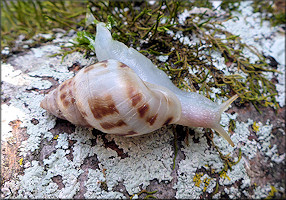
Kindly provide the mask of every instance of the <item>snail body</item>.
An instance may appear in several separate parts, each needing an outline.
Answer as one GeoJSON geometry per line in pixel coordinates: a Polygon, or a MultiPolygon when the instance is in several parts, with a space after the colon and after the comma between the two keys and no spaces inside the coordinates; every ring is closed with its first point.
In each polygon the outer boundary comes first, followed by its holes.
{"type": "Polygon", "coordinates": [[[197,93],[182,91],[174,85],[165,73],[157,68],[149,59],[132,48],[129,48],[121,42],[113,40],[109,31],[106,27],[104,23],[98,23],[95,41],[87,37],[94,48],[97,57],[100,62],[83,69],[73,78],[66,81],[55,90],[50,93],[41,103],[41,107],[61,118],[66,119],[77,125],[90,126],[100,130],[103,132],[131,136],[145,134],[157,129],[166,124],[178,124],[191,127],[197,127],[212,128],[222,136],[233,146],[235,146],[227,133],[220,124],[221,115],[238,96],[235,95],[223,103],[219,105],[207,98],[197,93]]]}

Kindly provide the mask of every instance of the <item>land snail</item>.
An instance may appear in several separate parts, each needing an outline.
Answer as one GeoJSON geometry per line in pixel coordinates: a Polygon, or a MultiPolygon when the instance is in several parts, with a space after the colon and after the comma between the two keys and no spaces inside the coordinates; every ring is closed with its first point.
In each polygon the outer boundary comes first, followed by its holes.
{"type": "Polygon", "coordinates": [[[72,78],[62,83],[59,87],[52,91],[45,97],[41,103],[41,107],[58,117],[67,120],[76,125],[86,126],[95,128],[105,133],[117,134],[124,136],[134,136],[149,133],[168,124],[178,124],[190,127],[201,127],[214,129],[234,147],[234,144],[227,133],[220,124],[221,115],[238,96],[234,95],[225,102],[219,105],[207,98],[195,92],[186,92],[176,87],[164,72],[157,68],[149,59],[132,48],[129,48],[121,42],[113,40],[109,30],[106,27],[104,23],[98,23],[96,36],[95,40],[88,38],[94,47],[97,58],[99,62],[82,69],[72,78]]]}

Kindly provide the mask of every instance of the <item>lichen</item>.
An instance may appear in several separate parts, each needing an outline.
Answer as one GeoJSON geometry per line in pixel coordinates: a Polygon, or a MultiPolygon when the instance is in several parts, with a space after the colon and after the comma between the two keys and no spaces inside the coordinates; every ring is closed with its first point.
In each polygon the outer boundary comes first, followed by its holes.
{"type": "MultiPolygon", "coordinates": [[[[16,163],[22,167],[23,171],[1,185],[1,198],[73,198],[80,193],[84,198],[139,198],[145,195],[150,198],[163,191],[144,193],[154,180],[173,188],[176,193],[175,198],[222,198],[226,196],[230,198],[271,198],[280,197],[284,190],[283,182],[269,183],[263,186],[255,184],[253,180],[259,178],[251,173],[253,160],[259,155],[271,165],[266,168],[272,170],[273,165],[282,165],[285,161],[285,153],[278,150],[280,146],[272,141],[276,138],[273,121],[263,122],[256,119],[245,119],[237,113],[222,113],[221,123],[230,134],[236,146],[231,148],[224,140],[211,130],[200,128],[189,128],[190,135],[188,142],[184,142],[181,135],[172,134],[176,130],[169,126],[141,137],[127,138],[103,134],[87,128],[76,127],[71,134],[54,127],[60,122],[38,106],[44,97],[43,92],[73,76],[74,72],[68,70],[76,62],[82,67],[95,62],[95,57],[85,59],[80,52],[67,53],[63,59],[57,55],[60,49],[72,49],[71,43],[76,31],[36,36],[33,40],[43,41],[43,46],[26,49],[25,53],[11,57],[9,63],[2,63],[2,87],[3,97],[1,127],[2,142],[6,142],[12,135],[12,128],[8,122],[18,119],[22,121],[21,126],[26,128],[28,139],[22,143],[16,163]],[[43,144],[53,145],[52,151],[42,157],[43,144]],[[89,166],[86,163],[89,158],[93,158],[97,161],[89,166]],[[124,189],[114,190],[120,183],[124,189]],[[38,120],[33,124],[32,119],[38,120]],[[174,162],[178,155],[178,162],[174,162]]],[[[285,48],[280,44],[285,42],[285,36],[278,34],[278,27],[271,27],[267,20],[260,25],[259,14],[254,14],[249,2],[231,3],[221,10],[213,11],[209,9],[194,9],[198,2],[184,2],[168,1],[143,3],[146,7],[135,6],[135,2],[89,2],[89,8],[99,21],[111,20],[112,33],[114,38],[136,48],[146,55],[161,69],[165,71],[178,87],[186,90],[201,92],[219,104],[227,99],[228,94],[238,92],[244,101],[260,101],[263,105],[278,108],[284,106],[285,94],[285,48]],[[241,70],[231,59],[241,56],[248,62],[240,62],[241,70]],[[272,57],[279,64],[268,65],[272,57]],[[277,80],[274,88],[268,81],[272,79],[277,80]],[[223,28],[216,19],[225,19],[223,28]],[[226,14],[231,10],[231,18],[226,14]],[[262,53],[269,58],[263,59],[262,53]],[[185,11],[188,4],[190,9],[185,11]]],[[[85,50],[82,45],[73,51],[85,50]]],[[[92,24],[86,31],[94,32],[92,24]]],[[[93,56],[90,51],[86,56],[93,56]]]]}
{"type": "MultiPolygon", "coordinates": [[[[196,178],[196,170],[201,168],[201,166],[210,166],[214,169],[218,171],[223,168],[223,164],[220,160],[218,153],[213,149],[209,149],[208,147],[206,138],[201,135],[200,129],[197,129],[195,137],[199,139],[199,143],[195,143],[191,142],[188,146],[184,145],[183,151],[186,157],[186,158],[179,163],[178,175],[178,182],[175,184],[174,189],[177,189],[176,198],[199,198],[204,191],[205,184],[198,184],[203,181],[197,176],[196,178]]],[[[215,186],[215,184],[211,184],[210,189],[207,189],[209,193],[215,186]]]]}
{"type": "Polygon", "coordinates": [[[84,198],[124,198],[124,196],[122,193],[110,191],[108,192],[104,190],[102,190],[101,185],[101,183],[106,181],[104,176],[102,172],[100,170],[96,169],[97,170],[89,169],[88,174],[88,179],[85,185],[87,189],[87,191],[84,196],[86,197],[84,198]]]}
{"type": "Polygon", "coordinates": [[[108,140],[114,140],[118,147],[123,149],[124,152],[128,152],[129,157],[119,160],[115,158],[111,160],[104,158],[107,156],[104,154],[97,154],[97,156],[100,161],[107,169],[106,173],[108,186],[111,188],[116,185],[116,182],[123,181],[127,190],[129,194],[137,193],[140,191],[139,184],[144,190],[149,184],[149,180],[157,179],[160,182],[164,180],[172,181],[172,177],[171,175],[172,169],[171,167],[173,162],[172,157],[172,147],[171,142],[172,138],[171,134],[168,129],[163,128],[160,130],[142,137],[126,138],[118,137],[110,135],[106,136],[108,140]]]}

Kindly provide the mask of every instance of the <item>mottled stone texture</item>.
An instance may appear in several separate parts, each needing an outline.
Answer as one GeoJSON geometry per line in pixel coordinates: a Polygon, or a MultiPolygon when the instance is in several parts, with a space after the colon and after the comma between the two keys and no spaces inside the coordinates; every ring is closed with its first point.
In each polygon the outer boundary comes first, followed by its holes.
{"type": "MultiPolygon", "coordinates": [[[[61,64],[61,57],[47,57],[52,54],[59,51],[59,45],[52,42],[12,56],[1,67],[2,77],[1,106],[1,198],[131,198],[157,197],[161,199],[172,198],[264,198],[268,196],[274,198],[285,198],[285,106],[275,111],[271,108],[259,107],[261,114],[256,110],[252,104],[247,103],[240,105],[238,99],[222,117],[221,123],[227,128],[232,121],[237,122],[231,137],[235,144],[234,149],[223,139],[209,130],[198,128],[194,129],[181,126],[171,125],[165,126],[155,132],[142,136],[127,138],[104,134],[97,130],[79,127],[64,120],[58,119],[48,113],[40,107],[40,103],[46,94],[67,79],[72,77],[81,68],[95,62],[94,59],[84,59],[82,54],[76,53],[67,56],[61,64]],[[232,163],[231,169],[226,167],[228,162],[232,163]]],[[[278,77],[275,83],[283,85],[278,77]]],[[[279,92],[281,96],[285,90],[280,88],[279,92]]],[[[278,65],[278,69],[283,69],[283,65],[278,65]]],[[[279,76],[273,73],[274,78],[279,76]]],[[[62,38],[67,40],[71,38],[62,38]]]]}

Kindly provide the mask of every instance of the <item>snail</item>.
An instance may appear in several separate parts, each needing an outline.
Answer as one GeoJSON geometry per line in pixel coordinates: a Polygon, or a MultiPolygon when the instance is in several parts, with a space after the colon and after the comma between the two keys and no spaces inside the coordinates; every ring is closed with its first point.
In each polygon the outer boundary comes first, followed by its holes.
{"type": "Polygon", "coordinates": [[[109,31],[106,27],[104,23],[98,23],[96,36],[95,40],[88,37],[95,50],[96,55],[99,62],[84,68],[77,73],[76,76],[62,83],[59,87],[52,91],[45,97],[41,103],[41,107],[58,117],[69,121],[77,125],[92,127],[106,133],[110,133],[125,136],[134,136],[148,133],[168,124],[179,124],[185,126],[211,128],[215,130],[229,142],[233,147],[234,144],[227,133],[220,124],[221,115],[238,96],[237,94],[233,96],[225,102],[219,105],[207,98],[195,92],[188,92],[181,90],[175,86],[164,72],[159,69],[146,57],[131,47],[129,48],[121,42],[113,40],[109,31]]]}
{"type": "Polygon", "coordinates": [[[162,126],[179,120],[181,113],[181,105],[177,97],[168,88],[142,81],[130,67],[118,61],[110,59],[102,61],[83,69],[78,72],[76,76],[64,82],[55,90],[43,100],[41,106],[60,118],[65,119],[77,125],[81,125],[93,127],[103,132],[123,135],[128,136],[140,135],[154,131],[162,126]]]}

